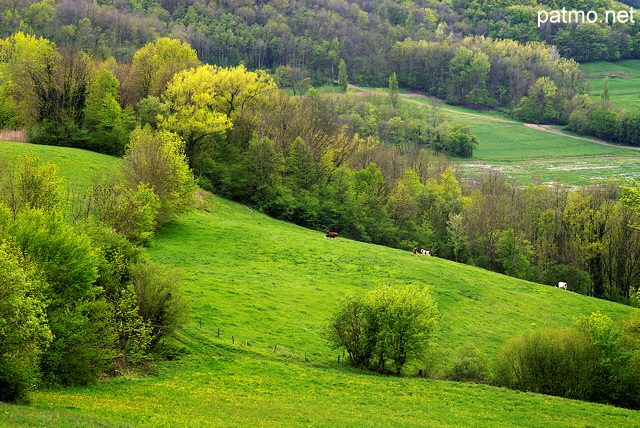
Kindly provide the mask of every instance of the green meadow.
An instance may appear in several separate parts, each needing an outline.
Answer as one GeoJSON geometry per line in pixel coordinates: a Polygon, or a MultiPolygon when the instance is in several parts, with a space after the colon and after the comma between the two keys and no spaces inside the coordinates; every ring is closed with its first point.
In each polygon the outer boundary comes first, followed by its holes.
{"type": "MultiPolygon", "coordinates": [[[[479,143],[471,159],[454,159],[458,170],[464,178],[476,179],[488,170],[501,171],[517,183],[560,183],[570,185],[587,185],[605,181],[611,178],[623,181],[629,179],[640,180],[640,151],[629,148],[598,144],[594,142],[532,128],[495,112],[485,112],[441,104],[436,104],[445,110],[445,117],[471,125],[473,134],[478,138],[479,143]]],[[[431,102],[423,99],[404,98],[405,102],[411,102],[419,106],[431,102]]],[[[572,134],[556,126],[552,130],[570,135],[572,134]]]]}
{"type": "Polygon", "coordinates": [[[596,62],[581,64],[580,67],[584,73],[588,83],[587,89],[589,94],[594,100],[598,100],[601,94],[605,77],[609,76],[609,96],[614,105],[620,108],[629,109],[640,108],[640,92],[638,88],[640,87],[640,60],[622,60],[624,61],[612,62],[600,61],[596,62]]]}
{"type": "Polygon", "coordinates": [[[213,198],[201,209],[165,227],[149,248],[152,259],[180,268],[184,273],[184,291],[191,301],[191,323],[177,335],[176,344],[183,352],[181,359],[158,364],[156,375],[115,377],[88,387],[36,392],[32,406],[0,406],[4,426],[223,426],[541,426],[635,426],[639,412],[486,386],[408,377],[380,376],[348,368],[325,343],[321,333],[328,317],[343,297],[361,295],[381,283],[403,284],[411,282],[430,287],[444,320],[437,352],[444,361],[453,349],[472,342],[492,358],[505,340],[530,328],[570,325],[576,317],[599,310],[617,320],[628,317],[634,309],[545,286],[522,281],[434,257],[417,257],[408,252],[342,239],[323,239],[323,233],[281,222],[222,199],[213,198]]]}

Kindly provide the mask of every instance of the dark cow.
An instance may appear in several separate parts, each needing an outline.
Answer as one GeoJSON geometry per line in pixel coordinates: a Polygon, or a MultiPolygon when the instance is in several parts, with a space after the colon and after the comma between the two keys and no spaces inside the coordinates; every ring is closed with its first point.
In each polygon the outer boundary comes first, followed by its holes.
{"type": "Polygon", "coordinates": [[[325,238],[336,238],[338,237],[338,233],[336,232],[330,232],[325,235],[325,238]]]}
{"type": "Polygon", "coordinates": [[[415,247],[412,251],[412,253],[414,256],[418,254],[418,249],[416,248],[415,247]]]}

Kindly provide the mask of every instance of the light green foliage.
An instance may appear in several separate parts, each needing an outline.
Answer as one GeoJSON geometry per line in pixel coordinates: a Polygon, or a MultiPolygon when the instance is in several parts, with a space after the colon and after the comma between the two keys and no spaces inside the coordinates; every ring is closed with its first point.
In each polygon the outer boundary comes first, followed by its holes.
{"type": "Polygon", "coordinates": [[[112,314],[109,304],[99,299],[102,289],[94,284],[98,277],[98,257],[88,237],[75,232],[73,227],[64,222],[58,213],[45,214],[39,211],[28,210],[19,214],[14,224],[8,230],[29,262],[33,264],[36,273],[47,285],[43,292],[43,298],[47,303],[47,320],[55,339],[43,355],[41,368],[45,384],[79,385],[94,381],[109,362],[114,341],[112,314]]]}
{"type": "Polygon", "coordinates": [[[142,197],[145,189],[139,185],[148,186],[158,198],[160,206],[155,220],[159,226],[164,224],[179,215],[188,212],[192,207],[195,188],[194,178],[189,168],[184,151],[184,142],[175,134],[165,130],[159,131],[154,131],[148,128],[136,129],[133,134],[122,164],[121,168],[126,184],[137,191],[140,196],[139,200],[143,203],[140,209],[149,210],[153,207],[152,201],[147,197],[142,197]]]}
{"type": "Polygon", "coordinates": [[[37,265],[39,273],[44,277],[50,288],[47,292],[57,301],[66,303],[95,298],[100,291],[92,285],[98,277],[96,267],[97,257],[88,237],[76,233],[71,225],[67,224],[58,213],[45,214],[35,210],[28,210],[19,214],[9,232],[15,239],[17,246],[37,265]]]}
{"type": "Polygon", "coordinates": [[[10,207],[14,214],[26,209],[36,209],[50,212],[56,210],[62,201],[63,194],[56,164],[44,164],[38,156],[32,153],[24,153],[17,162],[17,168],[7,171],[2,184],[5,203],[10,207]]]}
{"type": "Polygon", "coordinates": [[[22,402],[28,399],[27,394],[37,380],[39,356],[53,339],[44,314],[44,304],[40,297],[41,285],[33,281],[22,267],[19,252],[9,247],[7,243],[3,241],[0,245],[0,401],[9,401],[22,402]]]}
{"type": "Polygon", "coordinates": [[[156,219],[160,208],[160,200],[148,183],[138,183],[136,187],[127,186],[112,177],[94,182],[90,203],[88,208],[90,212],[94,214],[98,220],[135,243],[146,244],[153,235],[158,224],[156,219]]]}
{"type": "Polygon", "coordinates": [[[138,299],[135,288],[133,284],[129,284],[122,292],[120,300],[117,308],[116,317],[123,327],[118,338],[119,342],[118,346],[122,353],[122,359],[127,363],[135,365],[150,359],[148,352],[150,347],[153,327],[150,320],[143,319],[139,312],[138,299]]]}
{"type": "Polygon", "coordinates": [[[111,72],[107,70],[99,74],[95,80],[90,86],[87,95],[85,113],[85,120],[87,124],[91,129],[112,128],[116,125],[122,112],[122,108],[118,102],[118,92],[119,82],[111,72]]]}
{"type": "Polygon", "coordinates": [[[626,348],[622,338],[622,328],[608,316],[595,312],[590,315],[582,317],[576,321],[576,327],[588,335],[593,345],[598,351],[592,379],[594,390],[591,399],[594,401],[608,403],[633,408],[640,406],[640,374],[638,365],[633,363],[633,350],[626,348]]]}
{"type": "Polygon", "coordinates": [[[374,366],[380,371],[385,371],[387,364],[392,363],[398,374],[407,363],[421,359],[437,335],[440,321],[438,309],[428,290],[409,283],[409,285],[398,287],[386,285],[377,288],[368,294],[365,300],[373,318],[372,322],[375,345],[373,352],[373,357],[376,361],[374,366]]]}
{"type": "Polygon", "coordinates": [[[354,299],[345,301],[330,323],[327,329],[327,339],[333,348],[344,348],[349,355],[352,364],[365,367],[384,373],[392,368],[398,375],[407,363],[416,363],[422,360],[432,344],[438,331],[440,319],[436,305],[427,290],[411,284],[397,287],[387,285],[381,286],[371,291],[361,300],[354,299]]]}
{"type": "Polygon", "coordinates": [[[558,112],[555,106],[557,93],[558,89],[554,81],[546,77],[540,77],[533,86],[530,87],[527,96],[523,97],[518,104],[513,110],[513,116],[524,121],[534,123],[553,123],[557,121],[558,117],[558,112]]]}
{"type": "Polygon", "coordinates": [[[140,99],[146,98],[148,96],[160,96],[166,88],[167,84],[176,73],[197,66],[199,62],[196,51],[187,44],[179,40],[162,37],[151,43],[149,43],[135,53],[132,63],[132,72],[137,82],[140,99]]]}
{"type": "Polygon", "coordinates": [[[456,262],[460,262],[460,254],[464,251],[467,244],[466,227],[462,214],[457,213],[450,216],[447,222],[447,232],[453,245],[454,259],[456,262]]]}
{"type": "Polygon", "coordinates": [[[266,94],[276,88],[272,78],[263,71],[253,72],[247,71],[243,65],[236,67],[226,68],[209,65],[203,66],[178,73],[169,83],[163,98],[169,113],[160,124],[161,128],[178,133],[186,141],[186,152],[192,165],[195,157],[207,147],[203,139],[221,134],[229,129],[233,118],[252,103],[261,103],[266,94]]]}
{"type": "Polygon", "coordinates": [[[38,118],[39,105],[38,96],[35,91],[33,76],[39,76],[48,67],[53,67],[55,52],[55,45],[48,40],[21,32],[17,32],[12,36],[0,41],[0,74],[5,80],[9,97],[7,102],[17,118],[16,125],[32,126],[38,118]]]}
{"type": "MultiPolygon", "coordinates": [[[[621,202],[626,206],[638,213],[640,213],[640,182],[633,179],[628,181],[627,185],[622,186],[623,192],[621,198],[621,202]]],[[[640,229],[640,224],[633,224],[630,226],[640,229]]]]}

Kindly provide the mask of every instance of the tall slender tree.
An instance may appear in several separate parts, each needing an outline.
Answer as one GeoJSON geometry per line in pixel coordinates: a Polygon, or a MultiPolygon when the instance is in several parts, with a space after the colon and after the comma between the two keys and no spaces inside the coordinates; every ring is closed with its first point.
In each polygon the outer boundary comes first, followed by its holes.
{"type": "Polygon", "coordinates": [[[340,87],[340,89],[342,93],[346,93],[347,88],[348,84],[348,77],[345,60],[341,59],[340,61],[338,73],[338,83],[340,87]]]}

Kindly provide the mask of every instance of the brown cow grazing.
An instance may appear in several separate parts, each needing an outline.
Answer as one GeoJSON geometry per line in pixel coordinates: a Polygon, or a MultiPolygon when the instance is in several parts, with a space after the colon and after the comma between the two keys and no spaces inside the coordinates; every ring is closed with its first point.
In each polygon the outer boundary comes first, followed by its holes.
{"type": "Polygon", "coordinates": [[[325,238],[336,238],[338,237],[338,233],[336,232],[330,232],[325,235],[325,238]]]}
{"type": "Polygon", "coordinates": [[[418,249],[416,248],[415,247],[412,251],[412,253],[414,256],[418,254],[418,249]]]}

